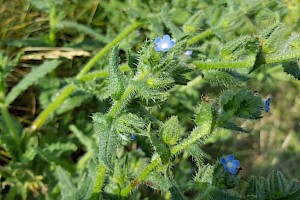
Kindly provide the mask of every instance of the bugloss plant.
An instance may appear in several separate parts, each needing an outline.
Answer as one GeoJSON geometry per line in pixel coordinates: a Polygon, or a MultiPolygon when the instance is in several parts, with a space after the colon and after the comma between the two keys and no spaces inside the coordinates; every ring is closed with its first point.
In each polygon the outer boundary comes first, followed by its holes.
{"type": "MultiPolygon", "coordinates": [[[[139,199],[143,197],[143,186],[149,187],[162,193],[165,198],[184,199],[298,199],[300,195],[300,185],[298,181],[288,180],[282,172],[274,171],[266,178],[253,175],[248,181],[239,175],[244,165],[234,154],[224,155],[213,162],[207,163],[200,145],[221,129],[246,133],[252,132],[248,127],[242,127],[241,122],[248,120],[258,120],[262,118],[262,113],[272,110],[269,97],[265,102],[253,89],[238,86],[252,78],[252,74],[267,67],[281,66],[283,71],[299,79],[299,71],[298,60],[300,56],[299,35],[293,35],[287,39],[283,38],[284,24],[275,23],[255,35],[237,36],[239,32],[227,33],[236,29],[247,32],[249,28],[242,24],[258,20],[254,14],[262,12],[262,5],[270,10],[278,5],[273,1],[254,1],[249,3],[227,2],[228,12],[222,10],[224,2],[212,7],[209,3],[198,3],[207,8],[202,11],[192,10],[195,3],[188,3],[184,1],[175,1],[179,10],[187,6],[196,14],[189,15],[180,29],[170,18],[171,11],[167,5],[162,6],[160,13],[151,15],[151,21],[147,21],[144,15],[137,15],[138,19],[122,31],[116,38],[109,42],[84,65],[76,76],[62,81],[53,78],[53,85],[60,85],[63,81],[67,85],[59,92],[50,84],[40,83],[41,92],[40,102],[43,109],[29,127],[24,128],[9,112],[8,107],[24,91],[44,78],[62,64],[61,60],[44,61],[38,68],[33,69],[15,86],[9,90],[5,81],[19,60],[19,55],[12,59],[6,52],[1,54],[0,104],[1,108],[1,146],[5,151],[0,155],[6,163],[0,169],[5,198],[10,199],[21,198],[25,200],[37,195],[42,199],[139,199]],[[168,100],[189,89],[194,84],[198,84],[198,79],[222,89],[216,97],[209,97],[205,95],[190,106],[195,115],[185,115],[185,119],[181,118],[180,112],[167,116],[159,116],[166,113],[165,108],[170,106],[168,100]],[[119,43],[140,26],[153,26],[153,32],[140,46],[138,52],[121,48],[119,43]],[[186,184],[179,183],[177,165],[184,164],[184,157],[191,157],[194,161],[190,168],[192,176],[186,184]],[[92,110],[87,117],[86,113],[78,112],[74,118],[71,111],[85,102],[93,103],[102,105],[92,110]],[[83,147],[82,156],[74,162],[70,154],[83,147]],[[89,72],[98,62],[105,68],[89,72]],[[53,118],[46,123],[55,125],[40,129],[48,117],[53,118]],[[56,92],[55,98],[49,99],[48,90],[56,92]],[[68,116],[60,121],[55,117],[64,113],[68,116]],[[108,62],[99,61],[109,52],[108,62]],[[212,12],[215,13],[207,19],[204,14],[212,12]],[[55,136],[40,135],[45,132],[51,133],[55,136]],[[62,132],[72,132],[67,136],[61,136],[62,132]],[[91,116],[92,122],[85,119],[91,116]],[[125,57],[120,49],[126,52],[125,57]]],[[[57,32],[55,27],[62,25],[74,27],[106,41],[88,27],[59,20],[54,14],[60,5],[52,1],[45,4],[31,0],[36,7],[50,14],[50,33],[46,40],[51,45],[55,45],[57,32]]],[[[140,9],[149,12],[149,9],[142,6],[134,9],[140,9]]]]}

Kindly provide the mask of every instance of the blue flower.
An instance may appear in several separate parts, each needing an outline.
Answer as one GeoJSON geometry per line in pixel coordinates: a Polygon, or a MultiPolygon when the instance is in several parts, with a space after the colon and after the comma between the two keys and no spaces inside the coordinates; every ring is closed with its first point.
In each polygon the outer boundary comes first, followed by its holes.
{"type": "Polygon", "coordinates": [[[269,107],[271,99],[272,98],[268,98],[265,102],[264,104],[264,108],[266,112],[269,112],[270,108],[269,107]]]}
{"type": "Polygon", "coordinates": [[[164,35],[163,38],[156,38],[155,40],[156,48],[155,46],[155,51],[156,51],[160,52],[158,51],[166,52],[172,47],[174,46],[175,42],[171,40],[169,35],[164,35]]]}
{"type": "Polygon", "coordinates": [[[185,52],[185,55],[190,56],[192,55],[193,51],[191,50],[189,50],[185,52]]]}
{"type": "Polygon", "coordinates": [[[132,134],[130,137],[131,141],[132,141],[136,140],[136,136],[132,134]]]}
{"type": "Polygon", "coordinates": [[[221,163],[224,167],[226,171],[230,173],[235,175],[236,173],[237,175],[238,169],[240,166],[240,162],[237,160],[235,160],[233,155],[231,154],[224,158],[221,158],[221,163]]]}

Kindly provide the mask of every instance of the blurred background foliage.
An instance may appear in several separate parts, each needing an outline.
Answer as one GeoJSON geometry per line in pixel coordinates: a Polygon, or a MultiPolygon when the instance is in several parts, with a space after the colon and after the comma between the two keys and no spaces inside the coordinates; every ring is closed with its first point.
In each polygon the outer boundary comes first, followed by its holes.
{"type": "MultiPolygon", "coordinates": [[[[294,33],[300,33],[300,2],[296,0],[265,1],[251,0],[246,1],[240,0],[170,0],[166,1],[154,0],[66,0],[62,1],[40,0],[0,0],[0,43],[2,64],[5,58],[14,67],[7,79],[7,91],[14,87],[32,68],[41,64],[45,59],[53,57],[61,60],[62,64],[46,77],[25,91],[8,107],[16,122],[25,127],[29,127],[38,114],[49,104],[64,85],[69,82],[93,54],[114,38],[128,25],[137,19],[143,22],[143,26],[131,34],[120,43],[121,55],[121,62],[125,62],[127,49],[133,52],[139,51],[145,39],[151,40],[168,32],[160,13],[163,4],[167,2],[170,8],[168,17],[180,28],[196,11],[201,16],[196,29],[192,27],[182,27],[192,34],[212,29],[213,33],[202,42],[201,48],[193,49],[201,58],[213,58],[219,55],[221,45],[241,35],[256,35],[263,29],[275,22],[282,22],[285,26],[284,38],[294,33]],[[84,56],[80,56],[76,51],[70,60],[62,55],[67,48],[76,48],[85,52],[84,56]],[[58,50],[58,55],[54,54],[54,50],[58,50]]],[[[267,66],[251,74],[252,79],[244,83],[232,85],[237,88],[245,87],[256,92],[264,99],[271,97],[270,113],[265,113],[261,120],[244,123],[243,127],[252,130],[251,134],[242,134],[222,129],[215,131],[213,135],[201,148],[205,156],[205,162],[212,162],[224,155],[234,152],[235,157],[240,160],[242,169],[240,175],[244,179],[253,175],[267,176],[273,169],[279,169],[291,178],[300,178],[298,167],[300,162],[300,82],[293,77],[282,73],[283,69],[278,66],[267,66]]],[[[54,166],[63,166],[73,177],[85,168],[87,160],[93,157],[97,145],[91,117],[94,112],[106,112],[110,105],[103,90],[94,95],[79,87],[48,120],[45,124],[30,141],[29,145],[40,149],[30,162],[11,162],[11,158],[4,146],[0,146],[0,166],[2,195],[16,187],[23,188],[22,195],[27,198],[47,196],[56,199],[60,188],[56,185],[59,174],[54,166]],[[50,157],[48,152],[55,152],[56,157],[50,157]],[[60,151],[58,145],[64,145],[64,152],[60,151]]],[[[151,111],[159,120],[164,120],[173,115],[177,115],[181,124],[189,131],[193,128],[192,119],[195,107],[205,95],[212,102],[226,86],[218,87],[202,79],[199,72],[189,73],[190,82],[185,86],[175,86],[170,97],[162,106],[151,111]]],[[[194,164],[190,157],[184,154],[175,160],[174,173],[179,185],[184,189],[186,183],[193,175],[194,164]]],[[[135,141],[129,142],[123,150],[129,152],[133,170],[139,168],[134,161],[142,154],[150,157],[151,149],[139,148],[146,144],[137,137],[135,141]]],[[[140,186],[137,198],[161,196],[146,187],[140,186]]],[[[108,58],[99,60],[94,69],[106,69],[108,58]]]]}

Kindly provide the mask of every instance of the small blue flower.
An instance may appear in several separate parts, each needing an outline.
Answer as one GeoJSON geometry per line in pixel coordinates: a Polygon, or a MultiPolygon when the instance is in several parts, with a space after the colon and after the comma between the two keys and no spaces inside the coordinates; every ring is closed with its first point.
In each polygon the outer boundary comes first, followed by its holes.
{"type": "Polygon", "coordinates": [[[240,166],[240,162],[237,160],[235,160],[233,155],[231,154],[224,158],[221,158],[221,163],[224,167],[226,171],[230,173],[235,175],[236,173],[237,175],[238,169],[240,166]]]}
{"type": "Polygon", "coordinates": [[[132,141],[136,140],[136,136],[132,134],[130,137],[131,141],[132,141]]]}
{"type": "Polygon", "coordinates": [[[268,98],[265,102],[264,104],[264,108],[266,112],[269,112],[270,108],[269,107],[271,99],[272,98],[268,98]]]}
{"type": "Polygon", "coordinates": [[[189,50],[185,52],[185,55],[190,56],[192,55],[193,51],[191,50],[189,50]]]}
{"type": "Polygon", "coordinates": [[[156,38],[155,40],[156,48],[155,46],[155,51],[156,51],[160,52],[158,51],[166,52],[172,47],[174,46],[175,42],[171,40],[169,35],[164,35],[163,38],[156,38]]]}

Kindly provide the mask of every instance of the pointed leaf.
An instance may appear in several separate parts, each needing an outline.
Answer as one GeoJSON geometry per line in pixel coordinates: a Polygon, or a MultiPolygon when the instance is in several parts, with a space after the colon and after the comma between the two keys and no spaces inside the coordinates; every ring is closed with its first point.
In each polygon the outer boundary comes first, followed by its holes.
{"type": "Polygon", "coordinates": [[[154,147],[156,152],[157,152],[161,159],[163,164],[168,164],[170,160],[171,156],[171,153],[169,148],[167,144],[166,144],[157,136],[153,134],[148,134],[150,135],[150,139],[151,143],[154,147]]]}
{"type": "Polygon", "coordinates": [[[54,70],[57,66],[58,67],[61,62],[62,61],[55,60],[51,60],[53,61],[46,61],[39,67],[35,68],[22,79],[7,95],[5,101],[5,105],[7,106],[11,104],[20,94],[38,81],[47,74],[54,70]]]}
{"type": "Polygon", "coordinates": [[[282,64],[283,69],[284,67],[284,72],[285,72],[293,76],[297,79],[300,80],[300,70],[298,62],[294,61],[288,61],[290,62],[286,62],[282,64]]]}
{"type": "Polygon", "coordinates": [[[118,46],[114,46],[111,52],[111,53],[109,61],[109,76],[108,91],[110,92],[111,96],[114,100],[117,100],[121,97],[125,90],[125,82],[124,77],[120,69],[119,68],[119,61],[118,50],[118,46]]]}
{"type": "Polygon", "coordinates": [[[113,159],[115,155],[116,150],[120,145],[121,143],[120,138],[117,134],[115,129],[112,125],[112,120],[110,119],[106,116],[100,113],[98,113],[93,115],[93,120],[96,133],[99,134],[99,156],[100,162],[104,164],[107,168],[112,169],[113,169],[113,159]]]}

